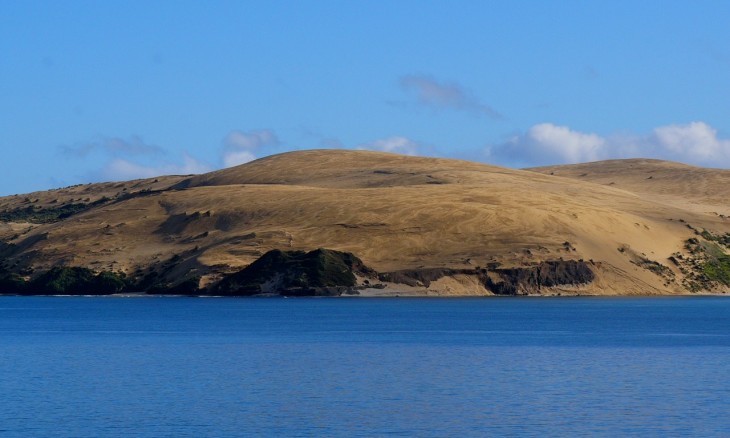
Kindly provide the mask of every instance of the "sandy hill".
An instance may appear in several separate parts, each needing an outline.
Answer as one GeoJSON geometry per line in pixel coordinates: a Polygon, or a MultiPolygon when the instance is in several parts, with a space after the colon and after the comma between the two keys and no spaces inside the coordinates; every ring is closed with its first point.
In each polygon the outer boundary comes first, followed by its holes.
{"type": "Polygon", "coordinates": [[[702,168],[674,162],[649,159],[627,159],[625,160],[612,160],[571,165],[552,166],[528,169],[536,172],[588,181],[630,191],[651,200],[710,214],[730,216],[730,204],[727,199],[730,188],[730,170],[702,168]]]}
{"type": "MultiPolygon", "coordinates": [[[[83,266],[98,270],[121,270],[133,276],[153,271],[174,280],[202,275],[204,284],[249,264],[272,248],[310,250],[321,247],[352,252],[378,272],[435,268],[463,269],[487,266],[514,267],[534,266],[543,261],[584,260],[597,275],[589,285],[548,288],[540,293],[651,294],[657,293],[722,292],[728,288],[717,280],[692,277],[705,268],[705,247],[724,250],[722,237],[730,232],[730,220],[723,201],[729,196],[728,171],[696,168],[677,164],[642,160],[627,160],[527,170],[514,170],[465,161],[415,157],[365,151],[315,150],[275,155],[236,167],[191,177],[165,177],[121,183],[94,184],[31,194],[0,198],[0,240],[4,265],[29,276],[56,265],[83,266]],[[687,241],[699,237],[700,250],[687,241]]],[[[430,286],[431,293],[484,294],[485,290],[466,275],[456,275],[430,286]]]]}

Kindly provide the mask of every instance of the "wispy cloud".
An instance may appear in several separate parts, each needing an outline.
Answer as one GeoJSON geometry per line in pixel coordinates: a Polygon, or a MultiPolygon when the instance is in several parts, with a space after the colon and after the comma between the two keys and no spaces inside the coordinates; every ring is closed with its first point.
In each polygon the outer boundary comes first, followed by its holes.
{"type": "Polygon", "coordinates": [[[270,130],[258,130],[245,132],[238,130],[234,130],[227,134],[223,141],[224,149],[222,155],[222,159],[224,167],[230,167],[242,164],[256,159],[256,153],[261,148],[279,145],[279,141],[275,133],[270,130]]]}
{"type": "Polygon", "coordinates": [[[417,155],[419,151],[419,144],[413,140],[400,136],[392,136],[387,138],[376,140],[372,142],[358,146],[357,149],[364,150],[370,150],[397,153],[407,155],[417,155]]]}
{"type": "Polygon", "coordinates": [[[449,109],[463,111],[485,116],[491,119],[502,119],[503,115],[487,104],[481,101],[473,94],[456,83],[451,83],[441,82],[431,77],[420,75],[407,75],[400,78],[400,85],[403,90],[414,98],[418,104],[438,109],[449,109]]]}
{"type": "Polygon", "coordinates": [[[306,127],[302,127],[300,130],[301,135],[306,138],[305,143],[317,142],[315,147],[330,149],[342,149],[346,148],[343,142],[336,137],[324,135],[320,130],[306,127]]]}
{"type": "Polygon", "coordinates": [[[566,126],[560,126],[549,123],[544,123],[533,126],[526,133],[518,135],[499,145],[488,147],[487,151],[490,160],[500,164],[515,166],[532,166],[554,164],[574,163],[607,159],[640,157],[670,160],[699,165],[719,167],[730,167],[730,139],[719,138],[716,130],[704,122],[697,121],[686,124],[673,124],[655,128],[650,134],[640,135],[631,134],[615,135],[604,137],[594,133],[586,133],[574,130],[566,126]]]}
{"type": "Polygon", "coordinates": [[[89,142],[72,145],[65,145],[59,146],[60,153],[64,156],[71,158],[84,158],[93,153],[100,153],[115,156],[128,156],[151,155],[164,154],[164,149],[158,146],[147,144],[140,136],[132,136],[126,139],[115,137],[101,137],[89,142]]]}
{"type": "Polygon", "coordinates": [[[149,178],[164,175],[183,175],[203,173],[211,171],[211,167],[204,163],[195,159],[184,153],[182,164],[166,163],[158,165],[143,165],[124,159],[115,159],[109,162],[101,171],[97,179],[112,180],[117,181],[144,178],[149,178]]]}
{"type": "Polygon", "coordinates": [[[192,157],[184,152],[181,161],[173,157],[162,147],[146,143],[140,136],[134,135],[128,138],[101,136],[95,140],[70,146],[66,145],[58,147],[60,154],[67,158],[81,161],[95,166],[95,170],[86,173],[84,180],[100,181],[105,180],[124,180],[177,174],[182,175],[207,172],[212,170],[209,165],[192,157]]]}

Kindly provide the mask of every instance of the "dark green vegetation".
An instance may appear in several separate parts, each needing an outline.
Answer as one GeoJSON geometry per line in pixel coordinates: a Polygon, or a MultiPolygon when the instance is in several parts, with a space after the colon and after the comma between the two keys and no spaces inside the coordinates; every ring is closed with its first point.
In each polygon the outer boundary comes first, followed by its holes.
{"type": "Polygon", "coordinates": [[[109,294],[122,292],[127,286],[124,274],[119,274],[111,272],[105,272],[95,273],[90,269],[79,267],[55,267],[30,282],[29,289],[33,292],[47,294],[109,294]]]}
{"type": "Polygon", "coordinates": [[[711,232],[707,230],[703,230],[700,234],[705,240],[709,241],[716,242],[726,247],[730,247],[730,233],[726,233],[723,235],[718,235],[711,232]]]}
{"type": "Polygon", "coordinates": [[[730,256],[726,255],[721,256],[713,257],[704,264],[703,270],[706,277],[712,281],[716,281],[730,287],[730,256]]]}
{"type": "Polygon", "coordinates": [[[27,284],[25,280],[18,274],[9,272],[2,269],[0,272],[0,293],[7,293],[16,294],[23,293],[26,289],[27,284]]]}
{"type": "Polygon", "coordinates": [[[691,239],[687,242],[687,246],[691,253],[697,255],[701,260],[701,267],[702,273],[709,281],[713,281],[721,283],[730,287],[730,257],[722,249],[719,245],[713,242],[696,242],[696,239],[691,239]]]}
{"type": "Polygon", "coordinates": [[[7,222],[26,222],[40,224],[52,223],[60,221],[73,215],[87,210],[94,207],[110,202],[112,200],[105,197],[93,202],[85,203],[71,203],[50,208],[38,207],[31,205],[21,208],[7,210],[0,212],[0,221],[7,222]]]}
{"type": "Polygon", "coordinates": [[[710,291],[718,285],[730,286],[730,255],[726,254],[723,246],[727,247],[729,235],[718,236],[706,231],[698,232],[698,238],[690,238],[685,243],[685,249],[689,252],[689,256],[685,257],[678,253],[673,255],[670,260],[677,265],[685,276],[683,283],[684,287],[692,292],[698,292],[704,290],[710,291]]]}
{"type": "Polygon", "coordinates": [[[351,292],[357,284],[355,274],[360,273],[371,276],[374,272],[365,266],[359,258],[350,253],[319,248],[311,252],[273,250],[268,252],[244,269],[221,280],[211,293],[218,295],[253,295],[265,293],[276,293],[290,295],[339,295],[344,292],[351,292]]]}
{"type": "Polygon", "coordinates": [[[78,267],[55,267],[50,270],[31,280],[27,281],[17,274],[6,272],[0,272],[0,292],[13,294],[44,295],[101,295],[117,293],[127,290],[130,285],[125,274],[105,271],[98,273],[86,268],[78,267]]]}

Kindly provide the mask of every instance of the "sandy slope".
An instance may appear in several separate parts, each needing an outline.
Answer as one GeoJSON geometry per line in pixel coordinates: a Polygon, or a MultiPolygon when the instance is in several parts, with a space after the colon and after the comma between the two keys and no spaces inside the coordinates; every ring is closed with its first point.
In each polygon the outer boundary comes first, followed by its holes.
{"type": "MultiPolygon", "coordinates": [[[[694,168],[678,164],[643,160],[628,160],[528,170],[514,170],[465,161],[413,157],[364,151],[314,150],[272,156],[237,167],[194,177],[170,177],[116,184],[100,184],[0,199],[0,210],[22,206],[26,199],[50,207],[54,198],[91,199],[133,194],[124,199],[104,204],[55,223],[41,225],[0,223],[0,238],[17,246],[5,262],[42,269],[60,263],[132,272],[150,265],[174,265],[173,276],[203,274],[205,279],[246,265],[271,248],[313,249],[319,247],[350,251],[378,271],[425,267],[476,267],[498,262],[503,266],[522,266],[544,260],[571,259],[593,260],[598,279],[588,286],[549,292],[612,294],[683,293],[682,287],[630,262],[640,256],[664,264],[672,253],[683,250],[684,241],[695,234],[686,224],[720,233],[730,232],[726,202],[730,191],[728,171],[694,168]]],[[[456,294],[485,293],[468,278],[450,278],[432,286],[432,293],[456,294]]]]}
{"type": "Polygon", "coordinates": [[[730,216],[730,204],[727,199],[730,188],[730,170],[703,168],[672,162],[648,159],[629,159],[627,160],[613,160],[572,165],[552,166],[528,169],[537,172],[588,181],[630,191],[653,201],[713,215],[730,216]]]}

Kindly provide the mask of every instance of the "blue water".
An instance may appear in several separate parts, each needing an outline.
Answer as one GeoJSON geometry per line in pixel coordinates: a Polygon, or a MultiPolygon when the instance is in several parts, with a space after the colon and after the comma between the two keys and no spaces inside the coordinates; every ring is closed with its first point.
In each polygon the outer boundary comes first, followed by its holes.
{"type": "Polygon", "coordinates": [[[57,436],[72,437],[125,436],[499,436],[654,435],[729,436],[730,424],[730,298],[654,298],[328,299],[244,299],[73,297],[0,297],[0,437],[57,436]]]}

